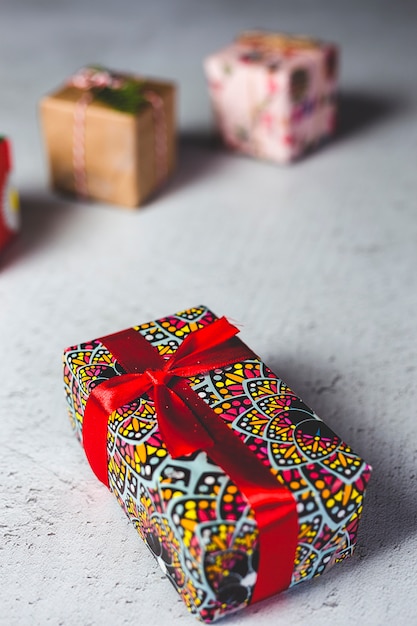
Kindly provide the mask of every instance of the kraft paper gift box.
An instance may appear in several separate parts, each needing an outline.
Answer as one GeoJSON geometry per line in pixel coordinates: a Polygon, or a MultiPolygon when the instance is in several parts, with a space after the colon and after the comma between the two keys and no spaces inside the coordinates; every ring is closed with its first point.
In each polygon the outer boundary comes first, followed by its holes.
{"type": "Polygon", "coordinates": [[[117,74],[106,69],[92,66],[80,70],[57,90],[42,99],[40,105],[41,119],[52,187],[56,190],[77,195],[82,198],[92,198],[109,203],[135,207],[143,203],[173,171],[176,157],[175,132],[175,87],[172,83],[124,74],[117,74]]]}
{"type": "Polygon", "coordinates": [[[352,554],[371,468],[323,422],[235,335],[238,330],[223,318],[218,319],[206,307],[201,306],[67,349],[64,354],[64,377],[70,420],[97,477],[108,486],[190,611],[206,623],[320,574],[352,554]]]}
{"type": "Polygon", "coordinates": [[[254,31],[241,34],[234,43],[207,58],[205,62],[205,69],[216,122],[225,143],[235,150],[256,157],[283,163],[292,162],[334,133],[337,108],[338,52],[336,45],[303,37],[254,31]]]}
{"type": "Polygon", "coordinates": [[[19,205],[17,193],[11,183],[12,164],[11,145],[9,140],[4,137],[0,137],[0,250],[15,236],[19,228],[19,205]]]}

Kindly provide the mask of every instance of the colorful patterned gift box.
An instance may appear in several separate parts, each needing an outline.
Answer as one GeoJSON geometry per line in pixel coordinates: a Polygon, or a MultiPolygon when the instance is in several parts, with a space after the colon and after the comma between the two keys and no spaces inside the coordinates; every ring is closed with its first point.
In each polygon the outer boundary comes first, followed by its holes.
{"type": "Polygon", "coordinates": [[[19,228],[19,205],[17,192],[11,184],[12,161],[10,140],[0,136],[0,250],[15,236],[19,228]]]}
{"type": "Polygon", "coordinates": [[[172,83],[139,78],[131,75],[115,73],[103,68],[91,66],[80,70],[64,85],[43,99],[40,105],[41,119],[49,165],[51,184],[54,189],[75,194],[82,198],[94,198],[101,201],[133,207],[142,204],[173,171],[176,153],[175,138],[175,88],[172,83]]]}
{"type": "Polygon", "coordinates": [[[64,377],[70,420],[97,477],[109,487],[191,612],[207,623],[317,575],[352,554],[371,468],[306,406],[236,335],[237,329],[202,306],[69,348],[64,352],[64,377]]]}
{"type": "Polygon", "coordinates": [[[244,33],[231,45],[207,58],[205,64],[211,99],[217,124],[224,141],[229,147],[246,154],[283,163],[293,161],[327,138],[334,132],[337,106],[336,95],[338,72],[338,52],[335,45],[303,37],[253,31],[244,33]]]}

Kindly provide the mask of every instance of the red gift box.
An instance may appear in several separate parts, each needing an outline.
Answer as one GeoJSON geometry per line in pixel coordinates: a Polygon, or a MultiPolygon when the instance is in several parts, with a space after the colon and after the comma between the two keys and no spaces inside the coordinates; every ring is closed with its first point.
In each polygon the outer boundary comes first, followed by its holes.
{"type": "Polygon", "coordinates": [[[9,140],[4,137],[0,139],[0,249],[4,247],[15,235],[18,231],[19,225],[18,196],[15,190],[10,184],[10,176],[12,169],[11,146],[9,140]]]}

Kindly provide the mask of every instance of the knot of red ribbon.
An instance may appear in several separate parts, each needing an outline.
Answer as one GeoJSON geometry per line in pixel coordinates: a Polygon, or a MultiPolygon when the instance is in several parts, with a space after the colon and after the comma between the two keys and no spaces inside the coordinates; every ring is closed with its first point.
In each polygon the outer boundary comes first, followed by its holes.
{"type": "Polygon", "coordinates": [[[144,371],[144,375],[146,375],[154,386],[166,384],[171,377],[171,375],[163,370],[153,370],[149,369],[144,371]]]}
{"type": "Polygon", "coordinates": [[[83,424],[83,445],[92,469],[100,480],[109,487],[107,448],[108,417],[112,412],[146,394],[153,399],[159,432],[170,455],[174,458],[188,455],[198,451],[206,451],[212,460],[223,469],[246,497],[254,511],[259,531],[260,557],[257,582],[252,598],[253,602],[269,596],[288,587],[291,579],[298,531],[296,504],[290,490],[279,484],[276,478],[196,392],[191,388],[188,379],[242,360],[257,358],[252,351],[235,336],[240,331],[223,317],[187,336],[174,354],[165,360],[140,333],[131,329],[102,338],[100,342],[113,354],[127,373],[106,380],[92,390],[85,409],[83,424]]]}

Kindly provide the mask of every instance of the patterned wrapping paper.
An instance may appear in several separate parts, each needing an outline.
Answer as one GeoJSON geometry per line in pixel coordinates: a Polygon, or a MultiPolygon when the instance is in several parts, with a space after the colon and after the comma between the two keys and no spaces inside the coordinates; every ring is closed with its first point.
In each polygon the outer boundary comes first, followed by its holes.
{"type": "Polygon", "coordinates": [[[6,138],[0,136],[0,250],[15,236],[19,229],[19,204],[17,192],[11,185],[12,162],[10,141],[6,138]]]}
{"type": "MultiPolygon", "coordinates": [[[[113,412],[109,418],[107,441],[109,481],[111,490],[191,612],[204,621],[209,622],[246,606],[250,601],[257,578],[258,550],[258,528],[253,512],[245,498],[221,468],[215,465],[203,451],[173,461],[160,437],[153,402],[145,395],[113,412]]],[[[279,483],[290,490],[297,503],[298,539],[291,586],[318,575],[353,553],[365,490],[372,469],[342,441],[258,357],[213,370],[206,374],[189,379],[190,386],[236,434],[270,470],[279,483]]],[[[92,389],[104,381],[124,373],[123,368],[98,339],[68,348],[64,354],[64,379],[70,419],[75,432],[81,443],[85,406],[92,389]]],[[[217,319],[210,310],[202,305],[159,320],[134,327],[165,358],[169,358],[187,336],[217,319]]]]}
{"type": "Polygon", "coordinates": [[[337,110],[338,50],[336,45],[294,36],[269,34],[255,31],[243,34],[230,46],[208,57],[205,62],[205,69],[216,122],[224,141],[229,147],[249,155],[282,163],[291,162],[324,141],[334,132],[337,110]]]}

